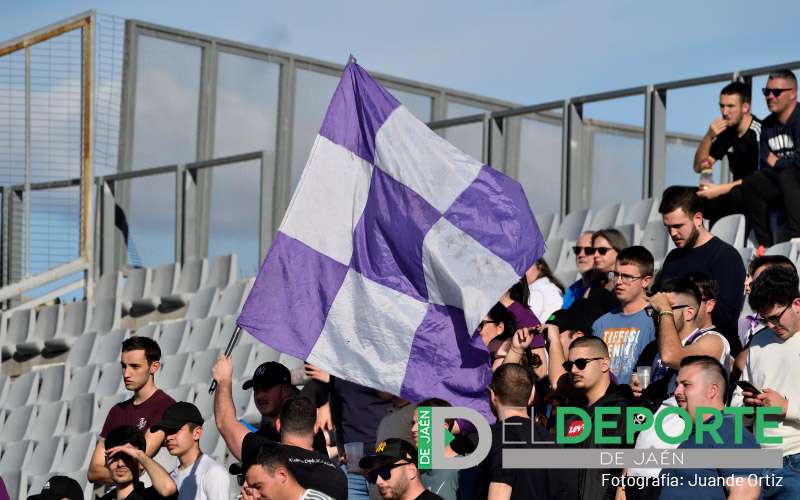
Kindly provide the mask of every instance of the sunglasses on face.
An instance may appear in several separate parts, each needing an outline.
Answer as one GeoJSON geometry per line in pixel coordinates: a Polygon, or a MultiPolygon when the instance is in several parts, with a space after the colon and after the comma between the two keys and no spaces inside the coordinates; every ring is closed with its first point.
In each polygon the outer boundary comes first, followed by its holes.
{"type": "Polygon", "coordinates": [[[482,320],[478,325],[478,330],[482,330],[485,325],[488,324],[497,324],[501,323],[499,321],[487,320],[482,320]]]}
{"type": "Polygon", "coordinates": [[[584,370],[589,362],[597,360],[604,359],[601,357],[597,357],[593,358],[579,358],[573,361],[565,361],[562,365],[566,372],[571,372],[573,366],[577,367],[579,371],[580,370],[584,370]]]}
{"type": "Polygon", "coordinates": [[[585,255],[590,256],[594,253],[594,249],[593,248],[589,246],[585,247],[579,246],[573,246],[572,249],[575,255],[577,256],[581,254],[581,252],[585,252],[585,255]]]}
{"type": "Polygon", "coordinates": [[[390,479],[392,474],[392,469],[409,464],[406,462],[398,462],[390,465],[385,465],[372,470],[367,474],[367,478],[370,483],[375,484],[380,476],[385,482],[390,479]]]}
{"type": "Polygon", "coordinates": [[[790,88],[762,88],[762,92],[765,97],[767,97],[771,94],[775,98],[779,97],[781,93],[792,90],[794,90],[790,88]]]}

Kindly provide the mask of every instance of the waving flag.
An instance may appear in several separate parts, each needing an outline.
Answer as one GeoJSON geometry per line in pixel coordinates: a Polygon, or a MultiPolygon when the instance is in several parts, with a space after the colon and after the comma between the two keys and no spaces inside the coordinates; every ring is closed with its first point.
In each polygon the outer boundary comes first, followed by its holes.
{"type": "Polygon", "coordinates": [[[270,347],[310,362],[338,377],[399,396],[412,402],[438,396],[458,406],[469,406],[490,416],[486,390],[491,376],[488,351],[474,331],[485,313],[543,252],[543,240],[520,184],[459,151],[418,120],[354,61],[349,63],[335,92],[297,188],[237,323],[270,347]]]}

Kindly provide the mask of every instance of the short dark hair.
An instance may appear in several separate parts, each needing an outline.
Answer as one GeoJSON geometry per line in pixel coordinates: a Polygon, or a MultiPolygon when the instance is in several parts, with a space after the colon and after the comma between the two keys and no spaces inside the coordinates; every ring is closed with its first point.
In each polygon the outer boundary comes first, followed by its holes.
{"type": "Polygon", "coordinates": [[[755,257],[750,263],[748,267],[748,272],[752,277],[759,268],[766,267],[772,267],[781,266],[796,271],[796,266],[789,258],[783,255],[764,255],[759,257],[755,257]]]}
{"type": "Polygon", "coordinates": [[[109,431],[105,438],[104,445],[106,450],[122,445],[129,444],[142,451],[146,451],[146,442],[144,434],[140,429],[130,425],[122,425],[124,426],[119,426],[109,431]]]}
{"type": "Polygon", "coordinates": [[[670,186],[663,192],[661,201],[659,207],[659,213],[663,215],[672,212],[677,209],[683,209],[684,212],[691,217],[697,213],[702,211],[702,202],[701,198],[697,196],[696,188],[685,186],[670,186]]]}
{"type": "Polygon", "coordinates": [[[503,336],[511,336],[516,330],[516,322],[513,316],[504,305],[498,302],[490,310],[487,315],[490,318],[494,321],[499,321],[504,325],[503,336]]]}
{"type": "Polygon", "coordinates": [[[686,273],[686,277],[690,279],[698,289],[700,292],[702,301],[716,300],[719,295],[719,285],[717,281],[705,273],[697,272],[686,273]]]}
{"type": "Polygon", "coordinates": [[[612,247],[618,252],[619,252],[628,246],[628,243],[625,237],[619,230],[611,228],[607,228],[596,231],[592,234],[592,243],[594,244],[595,238],[602,237],[607,240],[612,247]]]}
{"type": "Polygon", "coordinates": [[[653,276],[654,272],[654,260],[653,256],[649,250],[642,246],[636,245],[624,249],[620,251],[617,257],[617,263],[624,265],[636,265],[643,276],[653,276]]]}
{"type": "Polygon", "coordinates": [[[609,352],[606,343],[599,337],[591,335],[586,335],[573,340],[569,347],[569,350],[576,348],[586,347],[591,349],[602,355],[604,357],[609,357],[609,352]]]}
{"type": "Polygon", "coordinates": [[[775,78],[785,79],[791,81],[795,89],[797,88],[797,80],[795,75],[792,71],[787,68],[783,68],[785,69],[781,69],[771,72],[768,76],[768,80],[777,79],[775,78]]]}
{"type": "Polygon", "coordinates": [[[122,346],[122,353],[137,350],[144,350],[146,358],[149,364],[160,360],[161,356],[161,351],[157,342],[147,337],[133,336],[123,341],[122,346]]]}
{"type": "Polygon", "coordinates": [[[714,381],[720,385],[722,398],[725,398],[727,387],[727,378],[728,376],[724,368],[717,359],[706,355],[694,355],[684,357],[680,363],[680,367],[682,368],[686,366],[699,366],[708,374],[715,379],[714,381]]]}
{"type": "Polygon", "coordinates": [[[741,103],[751,103],[751,86],[744,83],[736,81],[728,84],[721,90],[720,95],[735,95],[739,96],[741,103]]]}
{"type": "Polygon", "coordinates": [[[528,370],[519,364],[513,363],[508,363],[502,365],[495,370],[492,376],[490,387],[502,404],[514,407],[527,407],[533,386],[533,380],[528,370]]]}
{"type": "Polygon", "coordinates": [[[280,467],[286,469],[288,474],[294,478],[294,476],[289,467],[289,461],[281,446],[262,446],[258,451],[254,462],[248,465],[251,466],[258,465],[269,471],[270,475],[274,475],[274,472],[280,467]]]}
{"type": "Polygon", "coordinates": [[[680,276],[665,280],[659,287],[659,291],[665,293],[675,293],[688,295],[694,298],[699,306],[702,299],[702,295],[700,290],[690,278],[686,276],[680,276]]]}
{"type": "Polygon", "coordinates": [[[752,283],[749,298],[749,303],[752,310],[761,313],[768,310],[776,305],[781,306],[787,306],[800,296],[798,289],[800,285],[798,277],[797,271],[781,266],[774,266],[767,269],[761,273],[757,279],[752,283]]]}
{"type": "Polygon", "coordinates": [[[297,435],[306,435],[313,434],[317,414],[315,405],[308,397],[302,396],[295,396],[286,400],[281,407],[280,415],[281,433],[287,433],[297,435]]]}

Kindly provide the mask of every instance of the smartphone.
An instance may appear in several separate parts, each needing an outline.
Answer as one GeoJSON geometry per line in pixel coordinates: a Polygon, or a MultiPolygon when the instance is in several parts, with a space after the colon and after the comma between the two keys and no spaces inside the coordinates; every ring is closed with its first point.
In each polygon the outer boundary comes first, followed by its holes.
{"type": "Polygon", "coordinates": [[[737,384],[742,390],[745,390],[752,393],[753,395],[757,395],[761,393],[761,391],[759,390],[754,386],[750,383],[746,381],[738,381],[737,384]]]}

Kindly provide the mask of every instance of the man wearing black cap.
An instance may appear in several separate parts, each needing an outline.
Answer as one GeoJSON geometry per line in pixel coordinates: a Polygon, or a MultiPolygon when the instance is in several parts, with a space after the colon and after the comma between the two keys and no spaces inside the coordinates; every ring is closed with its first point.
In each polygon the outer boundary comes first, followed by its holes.
{"type": "Polygon", "coordinates": [[[360,468],[367,471],[367,477],[369,482],[377,485],[383,499],[388,500],[441,500],[441,497],[427,490],[420,480],[420,472],[417,467],[417,449],[411,444],[404,440],[392,438],[380,442],[376,445],[375,454],[361,458],[359,464],[360,468]]]}
{"type": "MultiPolygon", "coordinates": [[[[242,387],[246,390],[253,388],[253,396],[257,409],[265,421],[257,433],[272,441],[281,441],[281,435],[275,427],[275,421],[279,415],[285,401],[298,392],[291,383],[291,373],[285,366],[277,362],[267,362],[260,365],[255,371],[252,379],[245,382],[242,387]]],[[[241,459],[243,439],[251,431],[236,418],[236,411],[232,394],[232,386],[233,366],[232,359],[221,354],[212,370],[212,374],[218,385],[214,397],[214,414],[217,427],[228,448],[237,459],[241,459]]],[[[324,435],[319,431],[314,437],[313,449],[327,454],[324,435]]]]}
{"type": "Polygon", "coordinates": [[[40,494],[33,495],[28,497],[28,500],[84,500],[84,493],[78,482],[71,478],[64,476],[52,476],[44,485],[40,494]]]}
{"type": "Polygon", "coordinates": [[[227,500],[229,493],[230,477],[224,467],[207,455],[203,454],[199,444],[203,431],[204,419],[196,406],[187,402],[177,402],[166,409],[161,420],[150,428],[154,431],[163,430],[166,436],[166,447],[170,454],[178,458],[179,465],[169,473],[177,486],[179,493],[178,500],[227,500]]]}

